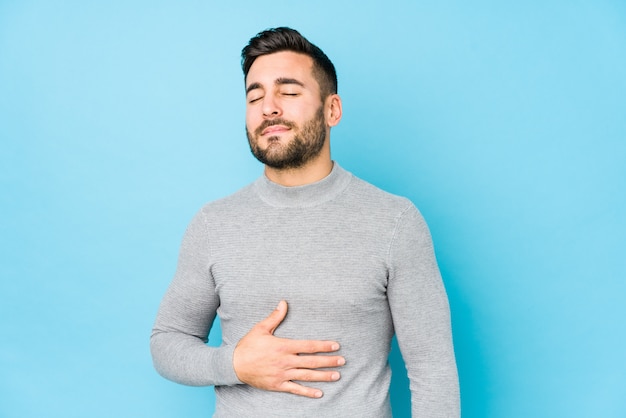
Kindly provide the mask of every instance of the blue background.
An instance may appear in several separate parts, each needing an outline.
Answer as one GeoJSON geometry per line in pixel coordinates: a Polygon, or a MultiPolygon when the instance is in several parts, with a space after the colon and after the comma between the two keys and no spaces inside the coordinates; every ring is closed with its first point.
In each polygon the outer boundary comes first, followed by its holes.
{"type": "MultiPolygon", "coordinates": [[[[244,93],[238,53],[250,37],[266,27],[292,25],[324,49],[337,65],[345,118],[333,132],[333,156],[342,166],[378,186],[413,199],[429,222],[451,304],[464,417],[626,417],[626,22],[626,3],[618,0],[500,2],[496,1],[319,1],[306,3],[242,1],[227,4],[204,1],[0,1],[0,322],[0,417],[159,417],[210,416],[213,406],[212,388],[187,388],[161,379],[152,368],[147,342],[157,307],[174,271],[179,243],[188,220],[203,203],[230,194],[259,176],[263,168],[249,153],[244,134],[244,93]]],[[[393,405],[397,417],[407,416],[408,397],[398,352],[390,358],[394,366],[393,405]]]]}

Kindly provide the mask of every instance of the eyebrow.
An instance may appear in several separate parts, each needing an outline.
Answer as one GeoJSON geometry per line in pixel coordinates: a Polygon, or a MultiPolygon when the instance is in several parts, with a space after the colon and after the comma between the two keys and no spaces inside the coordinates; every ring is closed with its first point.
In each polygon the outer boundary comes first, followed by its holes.
{"type": "MultiPolygon", "coordinates": [[[[296,79],[290,78],[286,78],[282,77],[277,79],[276,79],[274,83],[276,85],[291,85],[289,84],[297,85],[302,87],[306,86],[302,82],[296,79]]],[[[246,94],[253,90],[262,88],[261,84],[257,82],[253,83],[249,85],[246,90],[246,94]]]]}
{"type": "Polygon", "coordinates": [[[276,85],[281,85],[294,84],[299,86],[304,87],[304,83],[298,80],[290,78],[278,78],[275,82],[276,85]]]}

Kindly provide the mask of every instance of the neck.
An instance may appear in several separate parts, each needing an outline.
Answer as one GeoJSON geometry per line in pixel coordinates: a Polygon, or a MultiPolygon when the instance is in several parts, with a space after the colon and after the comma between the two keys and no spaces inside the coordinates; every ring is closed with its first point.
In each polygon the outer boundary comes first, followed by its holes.
{"type": "Polygon", "coordinates": [[[292,187],[305,185],[317,182],[328,176],[332,170],[333,166],[333,163],[329,156],[326,158],[320,158],[307,164],[303,167],[291,169],[277,169],[265,166],[265,174],[268,179],[273,182],[286,187],[292,187]]]}

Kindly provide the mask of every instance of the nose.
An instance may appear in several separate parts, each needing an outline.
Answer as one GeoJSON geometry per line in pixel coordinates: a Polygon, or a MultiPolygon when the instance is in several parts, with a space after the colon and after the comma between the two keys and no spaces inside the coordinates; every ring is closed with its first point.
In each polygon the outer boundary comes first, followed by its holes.
{"type": "Polygon", "coordinates": [[[268,94],[263,98],[262,111],[264,117],[269,118],[280,116],[281,112],[281,108],[273,95],[268,94]]]}

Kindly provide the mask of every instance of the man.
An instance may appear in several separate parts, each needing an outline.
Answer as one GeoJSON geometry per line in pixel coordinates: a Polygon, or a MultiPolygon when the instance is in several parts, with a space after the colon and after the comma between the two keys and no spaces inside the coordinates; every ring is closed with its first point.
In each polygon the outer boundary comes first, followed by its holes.
{"type": "Polygon", "coordinates": [[[448,302],[437,266],[428,229],[416,208],[408,200],[382,191],[344,171],[330,156],[330,129],[341,121],[342,109],[334,66],[324,53],[291,28],[277,28],[258,33],[241,52],[246,91],[246,129],[251,151],[265,166],[264,176],[235,194],[206,205],[190,223],[182,243],[177,273],[161,304],[151,339],[151,348],[156,369],[167,378],[187,385],[216,385],[216,417],[391,417],[388,390],[391,372],[387,360],[394,330],[410,377],[413,417],[457,417],[459,413],[458,381],[452,342],[448,302]],[[221,319],[223,344],[212,348],[205,344],[216,313],[221,319]]]}

